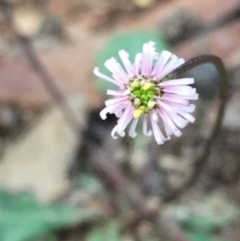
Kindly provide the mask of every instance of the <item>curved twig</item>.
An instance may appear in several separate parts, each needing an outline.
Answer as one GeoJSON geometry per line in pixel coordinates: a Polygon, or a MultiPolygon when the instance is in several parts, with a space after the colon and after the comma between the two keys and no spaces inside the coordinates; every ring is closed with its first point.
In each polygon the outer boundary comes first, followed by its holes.
{"type": "Polygon", "coordinates": [[[60,91],[60,90],[55,80],[51,76],[45,68],[39,59],[36,53],[30,40],[26,37],[16,31],[14,27],[12,13],[12,5],[5,0],[0,0],[0,8],[4,14],[6,24],[10,31],[11,31],[18,41],[30,66],[37,75],[43,84],[45,88],[53,98],[53,99],[59,106],[65,118],[69,125],[73,130],[74,132],[79,133],[80,129],[78,120],[71,108],[67,102],[64,93],[60,91]]]}
{"type": "Polygon", "coordinates": [[[196,158],[195,162],[196,164],[195,169],[192,176],[184,186],[176,191],[170,193],[165,197],[165,201],[170,201],[176,198],[193,185],[197,181],[200,174],[209,156],[213,144],[216,139],[221,128],[222,123],[225,109],[228,97],[228,89],[227,76],[225,68],[223,63],[219,57],[211,55],[204,55],[193,58],[174,70],[171,74],[171,78],[177,78],[181,75],[194,68],[202,64],[208,63],[213,64],[216,68],[219,74],[220,79],[219,88],[219,105],[216,117],[214,126],[213,126],[211,134],[209,138],[205,144],[204,150],[201,156],[196,158]]]}

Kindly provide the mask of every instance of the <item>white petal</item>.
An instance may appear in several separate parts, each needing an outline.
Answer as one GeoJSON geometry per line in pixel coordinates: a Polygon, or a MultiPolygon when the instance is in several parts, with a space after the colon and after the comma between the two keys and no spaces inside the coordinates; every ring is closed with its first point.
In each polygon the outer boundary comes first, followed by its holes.
{"type": "Polygon", "coordinates": [[[152,127],[153,133],[156,141],[158,145],[160,145],[164,143],[164,139],[165,141],[166,139],[163,135],[158,125],[158,123],[156,123],[153,119],[151,115],[150,114],[151,118],[150,116],[152,127]]]}
{"type": "Polygon", "coordinates": [[[186,112],[182,111],[179,111],[180,116],[181,115],[187,120],[192,123],[195,122],[195,117],[194,117],[190,114],[186,112]]]}
{"type": "Polygon", "coordinates": [[[104,120],[107,118],[107,113],[113,114],[112,113],[118,112],[125,108],[125,105],[122,103],[116,103],[105,107],[100,113],[100,117],[104,120]]]}
{"type": "Polygon", "coordinates": [[[188,106],[183,105],[175,103],[171,103],[166,101],[166,104],[171,105],[174,109],[175,107],[176,112],[179,110],[183,110],[189,113],[193,113],[195,109],[195,105],[191,104],[188,106]]]}
{"type": "Polygon", "coordinates": [[[161,72],[157,72],[159,73],[155,75],[156,77],[156,79],[161,79],[169,73],[174,69],[176,68],[178,61],[178,57],[176,55],[172,55],[170,60],[164,67],[161,72]]]}
{"type": "Polygon", "coordinates": [[[119,64],[115,58],[110,58],[112,59],[107,60],[104,65],[105,65],[105,66],[109,71],[113,73],[113,77],[119,82],[123,84],[123,83],[127,83],[129,79],[128,75],[127,74],[123,69],[120,64],[119,64]]]}
{"type": "Polygon", "coordinates": [[[167,101],[181,104],[186,105],[190,104],[189,103],[189,101],[185,99],[181,98],[180,99],[178,95],[166,94],[164,94],[161,98],[162,100],[166,100],[167,101]]]}
{"type": "Polygon", "coordinates": [[[182,100],[197,100],[198,98],[198,94],[195,94],[191,96],[187,96],[175,94],[167,93],[163,95],[164,99],[165,97],[170,98],[173,100],[175,99],[182,100]]]}
{"type": "Polygon", "coordinates": [[[122,50],[120,52],[119,50],[119,55],[125,68],[131,78],[132,77],[134,76],[134,68],[132,64],[129,59],[129,55],[126,51],[122,50]]]}
{"type": "Polygon", "coordinates": [[[115,115],[118,119],[119,118],[122,116],[123,112],[122,110],[118,110],[120,111],[115,111],[115,115]]]}
{"type": "Polygon", "coordinates": [[[168,115],[169,114],[165,111],[160,109],[159,112],[158,112],[162,119],[165,123],[170,129],[174,135],[178,137],[182,135],[181,131],[179,130],[168,115]]]}
{"type": "Polygon", "coordinates": [[[99,68],[96,67],[95,69],[94,67],[94,71],[93,71],[95,75],[101,78],[114,84],[121,87],[123,85],[121,84],[115,80],[101,73],[100,74],[99,68]]]}
{"type": "Polygon", "coordinates": [[[159,106],[167,111],[176,113],[176,110],[170,105],[172,104],[168,104],[160,100],[157,102],[159,106]]]}
{"type": "Polygon", "coordinates": [[[155,44],[154,42],[150,41],[150,42],[143,45],[142,63],[142,69],[141,73],[145,75],[146,77],[150,77],[152,71],[152,67],[154,56],[156,55],[154,46],[155,44]]]}
{"type": "Polygon", "coordinates": [[[169,93],[178,94],[176,95],[193,96],[195,93],[196,95],[196,89],[189,86],[168,86],[164,88],[164,92],[169,93]]]}
{"type": "Polygon", "coordinates": [[[152,131],[150,130],[149,132],[147,129],[147,117],[145,114],[143,117],[143,130],[142,130],[144,135],[149,137],[152,136],[152,131]]]}
{"type": "Polygon", "coordinates": [[[135,138],[137,135],[136,131],[135,131],[139,118],[135,118],[133,121],[129,130],[129,136],[133,138],[135,138]]]}
{"type": "Polygon", "coordinates": [[[127,95],[122,92],[117,91],[113,90],[107,90],[107,95],[120,96],[125,96],[127,95]]]}
{"type": "Polygon", "coordinates": [[[117,98],[110,99],[106,101],[105,102],[106,107],[107,106],[118,103],[122,102],[123,104],[126,103],[126,102],[128,98],[129,97],[124,96],[122,97],[115,97],[117,98]]]}
{"type": "Polygon", "coordinates": [[[152,75],[158,75],[163,69],[165,65],[168,61],[170,58],[172,54],[173,53],[171,53],[167,51],[162,51],[162,52],[159,57],[156,63],[152,72],[152,75]]]}
{"type": "Polygon", "coordinates": [[[162,72],[157,75],[156,76],[157,79],[160,79],[164,77],[170,73],[171,71],[175,69],[181,65],[185,62],[184,59],[180,58],[179,60],[178,57],[176,55],[172,55],[171,59],[167,65],[163,68],[162,72]]]}
{"type": "Polygon", "coordinates": [[[140,66],[142,58],[142,54],[140,53],[138,53],[135,58],[134,68],[134,72],[135,76],[138,76],[140,73],[140,66]]]}
{"type": "Polygon", "coordinates": [[[158,117],[156,111],[152,111],[151,114],[152,120],[156,122],[157,124],[158,120],[158,117]]]}
{"type": "Polygon", "coordinates": [[[133,117],[132,108],[131,106],[127,106],[127,107],[124,111],[123,115],[121,117],[118,121],[118,126],[117,130],[118,134],[123,133],[126,127],[133,117]]]}
{"type": "Polygon", "coordinates": [[[115,135],[117,132],[117,124],[113,129],[111,133],[111,135],[113,139],[117,139],[117,136],[115,135]]]}
{"type": "Polygon", "coordinates": [[[179,128],[183,128],[187,126],[186,125],[190,122],[188,121],[180,116],[180,115],[172,113],[168,113],[168,114],[172,120],[179,128]]]}
{"type": "Polygon", "coordinates": [[[109,107],[106,107],[100,112],[100,116],[102,120],[105,120],[107,117],[107,113],[109,113],[109,107]]]}
{"type": "Polygon", "coordinates": [[[181,85],[185,85],[192,84],[194,83],[194,79],[192,78],[184,78],[180,79],[177,79],[165,81],[160,83],[160,86],[164,87],[165,86],[170,86],[181,85]]]}

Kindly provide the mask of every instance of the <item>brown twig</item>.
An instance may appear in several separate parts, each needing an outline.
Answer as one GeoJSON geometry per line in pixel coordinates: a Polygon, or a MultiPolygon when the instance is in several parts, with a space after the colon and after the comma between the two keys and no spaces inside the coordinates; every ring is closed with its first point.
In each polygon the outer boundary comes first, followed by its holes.
{"type": "Polygon", "coordinates": [[[195,164],[195,168],[193,174],[186,184],[178,190],[168,194],[165,198],[165,201],[170,201],[176,198],[183,193],[188,189],[193,186],[198,179],[204,166],[205,166],[208,157],[209,157],[211,149],[220,131],[224,115],[224,113],[229,95],[228,90],[227,74],[223,63],[219,57],[211,55],[202,55],[204,56],[199,56],[192,59],[188,61],[176,69],[170,74],[173,79],[177,78],[181,75],[194,68],[202,64],[208,63],[213,64],[216,68],[219,74],[220,81],[219,88],[219,104],[217,113],[214,125],[212,129],[211,134],[209,138],[205,144],[203,153],[200,157],[196,157],[195,164]]]}
{"type": "Polygon", "coordinates": [[[0,0],[0,9],[4,15],[6,24],[8,28],[15,37],[19,43],[23,51],[25,56],[33,70],[39,77],[40,81],[42,82],[46,89],[53,98],[55,102],[59,105],[69,125],[75,131],[73,132],[79,133],[80,130],[77,118],[76,117],[68,104],[64,95],[59,89],[55,81],[44,67],[38,57],[34,49],[30,40],[26,37],[17,32],[14,27],[12,13],[12,6],[5,0],[0,0]]]}

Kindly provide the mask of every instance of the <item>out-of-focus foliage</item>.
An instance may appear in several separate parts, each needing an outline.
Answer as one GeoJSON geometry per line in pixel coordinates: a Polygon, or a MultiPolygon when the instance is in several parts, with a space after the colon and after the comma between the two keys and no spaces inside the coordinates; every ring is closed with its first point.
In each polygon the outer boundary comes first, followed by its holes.
{"type": "Polygon", "coordinates": [[[96,218],[96,214],[86,209],[75,208],[70,206],[53,204],[49,205],[44,205],[37,202],[32,195],[28,194],[16,194],[12,195],[4,191],[0,191],[0,241],[23,241],[46,233],[60,228],[69,227],[76,224],[93,220],[96,218]]]}
{"type": "MultiPolygon", "coordinates": [[[[105,61],[110,58],[113,57],[121,64],[120,58],[117,51],[124,50],[129,53],[129,58],[132,63],[135,58],[136,54],[141,52],[143,44],[151,41],[155,42],[156,51],[160,52],[164,50],[168,49],[168,45],[162,36],[156,33],[150,31],[144,30],[136,30],[127,33],[114,36],[109,39],[105,46],[98,54],[96,60],[96,66],[99,67],[101,72],[109,76],[111,74],[104,65],[105,61]]],[[[97,81],[97,87],[104,95],[107,89],[115,89],[116,87],[109,82],[99,79],[97,81]]]]}
{"type": "Polygon", "coordinates": [[[182,227],[186,232],[192,241],[223,241],[221,240],[213,238],[216,231],[227,226],[238,217],[239,211],[237,207],[233,203],[225,197],[220,195],[212,195],[214,196],[206,197],[201,203],[196,201],[195,205],[186,207],[187,206],[183,206],[179,207],[176,211],[178,218],[177,218],[181,224],[182,227]]]}
{"type": "Polygon", "coordinates": [[[120,231],[121,225],[120,221],[116,220],[112,220],[110,221],[101,227],[92,230],[92,231],[86,239],[86,241],[119,241],[121,240],[120,235],[120,231]]]}

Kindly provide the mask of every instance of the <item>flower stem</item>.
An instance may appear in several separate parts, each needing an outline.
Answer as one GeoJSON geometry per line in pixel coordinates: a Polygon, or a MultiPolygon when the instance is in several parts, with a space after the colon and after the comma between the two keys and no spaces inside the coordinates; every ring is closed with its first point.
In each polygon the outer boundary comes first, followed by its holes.
{"type": "Polygon", "coordinates": [[[202,55],[189,60],[185,63],[174,70],[170,74],[173,79],[177,78],[181,75],[194,68],[200,65],[209,63],[214,65],[218,72],[220,80],[219,85],[219,104],[215,122],[212,128],[211,134],[209,138],[206,142],[202,154],[194,160],[195,165],[195,169],[191,177],[185,185],[176,191],[170,193],[166,196],[165,201],[170,201],[176,198],[193,185],[194,185],[200,175],[202,170],[205,165],[210,153],[212,147],[219,133],[221,128],[225,110],[228,98],[228,89],[227,74],[223,63],[219,57],[211,55],[202,55]]]}

